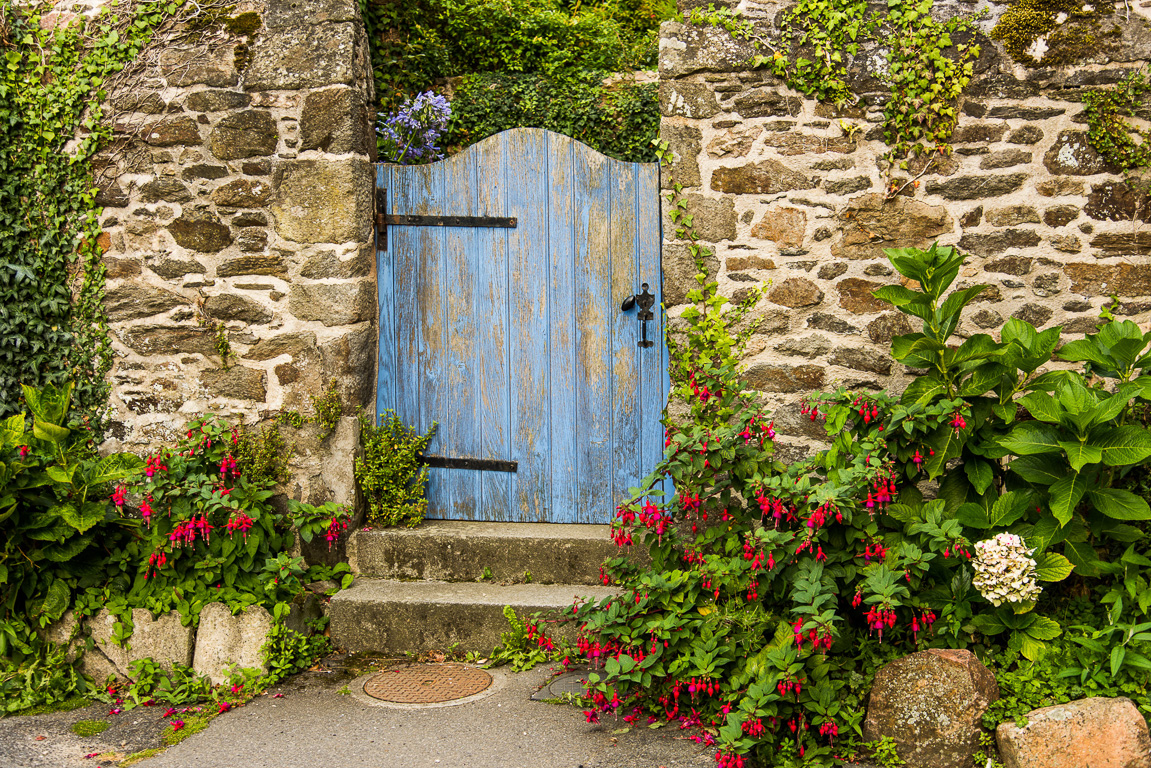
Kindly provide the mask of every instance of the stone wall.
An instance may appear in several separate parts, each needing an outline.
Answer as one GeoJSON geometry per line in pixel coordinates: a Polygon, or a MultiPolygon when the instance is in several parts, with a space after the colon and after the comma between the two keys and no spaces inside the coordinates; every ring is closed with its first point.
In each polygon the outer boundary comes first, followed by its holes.
{"type": "Polygon", "coordinates": [[[376,317],[372,215],[375,147],[369,110],[372,84],[364,29],[355,0],[259,0],[201,14],[192,26],[176,30],[144,57],[124,85],[108,96],[117,140],[96,159],[107,275],[106,303],[115,353],[111,405],[114,423],[106,449],[140,452],[175,441],[187,419],[209,411],[253,425],[284,409],[312,414],[312,399],[334,380],[345,414],[334,434],[320,441],[318,425],[288,431],[296,448],[288,494],[310,502],[353,500],[352,459],[359,438],[354,409],[374,400],[376,317]],[[235,357],[224,364],[217,337],[225,337],[235,357]]]}
{"type": "MultiPolygon", "coordinates": [[[[699,236],[716,253],[707,266],[725,295],[739,299],[751,287],[771,283],[753,312],[762,323],[750,343],[747,378],[776,408],[776,423],[792,453],[802,451],[805,438],[822,436],[822,426],[801,418],[795,402],[803,393],[837,385],[902,389],[908,374],[886,352],[891,336],[912,331],[903,316],[871,297],[871,290],[899,279],[883,256],[882,248],[953,243],[970,256],[959,281],[991,285],[965,317],[959,333],[995,332],[1008,317],[1019,317],[1040,327],[1062,324],[1067,338],[1095,329],[1101,304],[1113,293],[1120,298],[1119,314],[1145,324],[1151,317],[1151,233],[1144,228],[1151,209],[1087,143],[1080,99],[1085,88],[1114,83],[1151,57],[1151,30],[1141,8],[1114,13],[1119,29],[1107,50],[1078,65],[1028,69],[1017,65],[986,35],[1007,6],[991,3],[989,16],[980,22],[982,52],[963,98],[952,157],[944,157],[900,194],[888,199],[878,160],[887,149],[882,140],[882,110],[888,94],[876,76],[878,50],[864,51],[849,68],[850,81],[862,101],[842,110],[804,98],[769,73],[745,67],[754,49],[720,29],[666,22],[662,29],[660,67],[661,131],[678,161],[663,185],[681,184],[699,236]],[[840,122],[860,127],[860,138],[849,138],[840,122]]],[[[683,302],[695,271],[686,247],[665,221],[664,288],[668,307],[683,302]]],[[[770,37],[782,6],[751,0],[716,4],[738,8],[770,37]]],[[[975,4],[936,3],[936,14],[971,12],[975,4]]],[[[681,11],[700,3],[681,0],[681,11]]],[[[912,165],[906,181],[923,170],[912,165]]]]}

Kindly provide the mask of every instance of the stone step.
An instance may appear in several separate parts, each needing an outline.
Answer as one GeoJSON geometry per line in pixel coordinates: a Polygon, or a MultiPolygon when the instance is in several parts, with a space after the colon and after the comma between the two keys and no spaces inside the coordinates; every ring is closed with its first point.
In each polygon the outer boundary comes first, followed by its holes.
{"type": "MultiPolygon", "coordinates": [[[[331,600],[329,606],[331,640],[336,647],[349,651],[393,654],[434,649],[445,650],[458,643],[459,650],[489,653],[500,641],[500,635],[509,628],[502,609],[510,605],[521,618],[536,612],[569,613],[575,597],[598,599],[617,593],[613,588],[566,584],[529,584],[457,583],[376,579],[359,576],[350,588],[338,592],[331,600]]],[[[563,633],[572,636],[574,626],[563,633]]]]}
{"type": "Polygon", "coordinates": [[[526,582],[542,584],[599,584],[599,569],[605,559],[617,556],[618,550],[611,537],[608,525],[443,521],[431,520],[414,529],[361,530],[354,533],[348,543],[349,562],[354,572],[368,576],[391,579],[426,579],[451,582],[475,581],[482,578],[497,582],[526,582]]]}

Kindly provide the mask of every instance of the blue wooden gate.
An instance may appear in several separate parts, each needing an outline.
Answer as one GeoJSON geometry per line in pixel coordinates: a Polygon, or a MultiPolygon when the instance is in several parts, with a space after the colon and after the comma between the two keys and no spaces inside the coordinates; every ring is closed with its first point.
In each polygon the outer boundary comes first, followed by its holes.
{"type": "Polygon", "coordinates": [[[664,447],[659,419],[668,391],[666,350],[662,339],[658,165],[614,161],[567,137],[539,129],[518,129],[495,135],[446,160],[426,166],[377,166],[377,200],[386,207],[377,228],[380,324],[377,412],[393,408],[405,422],[426,431],[436,421],[439,428],[430,446],[429,517],[491,521],[608,522],[615,506],[657,463],[664,447]],[[642,347],[641,305],[622,310],[625,300],[640,293],[645,282],[656,300],[646,332],[655,345],[642,347]],[[478,222],[473,217],[515,218],[515,222],[478,222]]]}

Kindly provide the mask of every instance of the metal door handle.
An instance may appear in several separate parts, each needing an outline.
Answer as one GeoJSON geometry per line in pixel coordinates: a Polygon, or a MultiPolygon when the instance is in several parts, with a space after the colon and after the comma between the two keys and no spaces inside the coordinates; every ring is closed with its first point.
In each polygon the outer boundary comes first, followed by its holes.
{"type": "Polygon", "coordinates": [[[649,292],[649,286],[646,282],[641,287],[641,293],[625,298],[621,306],[621,311],[626,312],[638,305],[641,311],[636,315],[641,325],[641,340],[636,344],[643,348],[653,347],[654,342],[647,339],[647,322],[654,319],[654,315],[651,310],[655,301],[655,296],[649,292]]]}

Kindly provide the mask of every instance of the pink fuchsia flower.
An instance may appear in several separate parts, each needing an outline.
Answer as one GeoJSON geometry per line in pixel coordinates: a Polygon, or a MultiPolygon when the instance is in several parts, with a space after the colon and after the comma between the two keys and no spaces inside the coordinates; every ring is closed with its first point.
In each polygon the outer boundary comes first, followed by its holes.
{"type": "Polygon", "coordinates": [[[111,498],[117,507],[122,507],[125,501],[126,495],[126,487],[122,485],[118,485],[112,494],[111,498]]]}
{"type": "Polygon", "coordinates": [[[20,459],[26,459],[30,452],[28,446],[22,445],[19,449],[20,459]]]}
{"type": "Polygon", "coordinates": [[[185,724],[184,721],[178,719],[171,721],[171,725],[174,732],[179,730],[183,728],[185,724]]]}
{"type": "Polygon", "coordinates": [[[109,715],[117,715],[121,713],[123,711],[119,708],[117,707],[109,710],[109,715]]]}
{"type": "Polygon", "coordinates": [[[233,684],[230,689],[231,693],[236,694],[241,692],[243,688],[243,684],[233,684]]]}
{"type": "Polygon", "coordinates": [[[965,428],[967,424],[961,413],[957,413],[954,414],[950,424],[957,432],[965,428]]]}
{"type": "Polygon", "coordinates": [[[165,718],[170,717],[176,714],[176,709],[169,707],[164,712],[162,716],[165,718]]]}
{"type": "Polygon", "coordinates": [[[218,712],[222,714],[230,710],[233,706],[228,702],[220,702],[218,712]]]}

